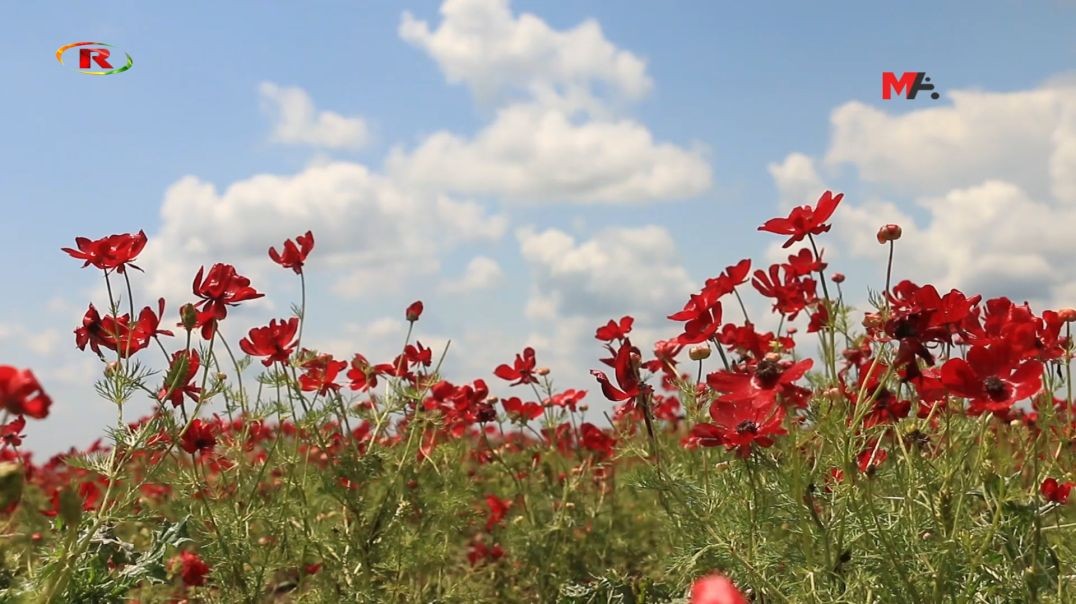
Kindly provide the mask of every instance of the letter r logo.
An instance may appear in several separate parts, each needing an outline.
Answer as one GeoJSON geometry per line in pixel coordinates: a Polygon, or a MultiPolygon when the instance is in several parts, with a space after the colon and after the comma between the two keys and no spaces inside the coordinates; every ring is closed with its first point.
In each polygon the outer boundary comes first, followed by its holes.
{"type": "Polygon", "coordinates": [[[97,64],[101,69],[112,69],[111,65],[107,60],[110,55],[110,50],[103,48],[82,48],[80,51],[80,69],[91,69],[91,60],[97,64]]]}

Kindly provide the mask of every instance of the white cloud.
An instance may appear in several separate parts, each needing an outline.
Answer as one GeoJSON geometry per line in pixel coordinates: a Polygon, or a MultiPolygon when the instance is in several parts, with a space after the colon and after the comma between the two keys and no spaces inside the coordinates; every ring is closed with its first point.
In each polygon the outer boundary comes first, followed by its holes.
{"type": "Polygon", "coordinates": [[[865,182],[885,185],[895,191],[916,194],[927,194],[975,185],[987,179],[996,179],[1010,182],[1039,197],[1051,194],[1064,201],[1076,202],[1076,89],[1075,83],[1058,80],[1034,89],[1012,92],[957,90],[947,92],[945,96],[953,101],[951,106],[931,107],[894,115],[856,101],[837,107],[831,117],[833,132],[831,143],[825,159],[829,165],[853,164],[865,182]]]}
{"type": "Polygon", "coordinates": [[[559,317],[577,315],[600,320],[632,313],[652,317],[676,310],[697,287],[682,265],[672,235],[664,227],[649,226],[638,228],[612,228],[599,232],[591,239],[579,242],[565,232],[555,229],[538,232],[528,228],[517,230],[521,253],[531,267],[539,300],[531,309],[533,315],[549,314],[548,307],[556,308],[559,317]]]}
{"type": "Polygon", "coordinates": [[[507,201],[575,201],[612,203],[693,197],[709,189],[711,182],[710,169],[702,151],[685,149],[671,144],[657,142],[645,127],[629,119],[578,121],[558,110],[531,104],[520,104],[501,109],[492,123],[469,140],[445,131],[433,134],[411,152],[395,149],[388,160],[388,170],[396,179],[434,190],[454,191],[462,194],[491,195],[507,201]]]}
{"type": "Polygon", "coordinates": [[[236,263],[240,272],[254,279],[261,273],[280,273],[267,259],[266,250],[311,229],[315,234],[318,263],[327,270],[346,274],[336,285],[337,291],[355,296],[370,292],[366,286],[379,283],[397,283],[410,274],[437,267],[437,254],[459,243],[499,239],[508,227],[505,216],[489,214],[477,203],[453,200],[441,195],[419,195],[403,189],[391,181],[356,163],[338,162],[311,166],[294,175],[257,175],[235,182],[221,192],[213,185],[189,175],[167,189],[161,211],[161,231],[152,235],[139,263],[147,270],[148,291],[180,300],[190,299],[190,282],[199,265],[222,261],[236,263]]]}
{"type": "Polygon", "coordinates": [[[645,62],[630,52],[619,49],[606,39],[597,21],[587,20],[571,29],[560,31],[554,30],[539,17],[526,13],[513,17],[507,0],[446,0],[441,7],[442,22],[435,30],[408,12],[404,12],[399,28],[400,38],[427,52],[439,65],[449,82],[466,84],[479,99],[489,99],[519,90],[531,95],[560,91],[575,93],[592,90],[597,85],[603,85],[620,95],[638,99],[651,89],[651,81],[646,72],[645,62]]]}
{"type": "Polygon", "coordinates": [[[497,261],[485,256],[479,256],[472,259],[468,264],[463,274],[459,279],[452,281],[445,281],[442,285],[442,290],[446,293],[467,293],[490,288],[498,283],[504,276],[503,271],[497,261]]]}
{"type": "Polygon", "coordinates": [[[258,87],[263,107],[274,119],[272,140],[282,143],[307,145],[330,148],[360,148],[370,141],[369,127],[361,117],[346,117],[330,111],[317,111],[309,94],[300,87],[283,87],[270,82],[264,82],[258,87]]]}
{"type": "Polygon", "coordinates": [[[875,233],[882,224],[890,222],[902,225],[903,237],[897,242],[895,275],[905,275],[918,283],[935,282],[943,289],[957,287],[969,293],[982,293],[989,297],[1005,295],[1019,302],[1026,300],[1049,306],[1072,305],[1075,300],[1066,297],[1076,279],[1076,268],[1067,260],[1071,254],[1071,232],[1076,226],[1076,208],[1035,200],[1013,183],[991,180],[967,189],[955,189],[943,195],[924,197],[917,201],[929,218],[921,225],[891,202],[876,201],[858,206],[849,206],[838,210],[836,231],[842,233],[853,252],[883,263],[888,248],[877,244],[875,233]]]}
{"type": "Polygon", "coordinates": [[[790,153],[782,163],[772,163],[768,164],[768,170],[778,190],[780,207],[785,209],[804,204],[813,204],[818,197],[825,189],[823,182],[815,169],[814,160],[804,153],[790,153]]]}

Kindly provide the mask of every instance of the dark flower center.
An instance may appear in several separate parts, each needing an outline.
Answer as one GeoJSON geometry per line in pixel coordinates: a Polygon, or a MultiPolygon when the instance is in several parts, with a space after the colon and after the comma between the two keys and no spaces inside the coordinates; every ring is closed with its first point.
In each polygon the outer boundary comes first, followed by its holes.
{"type": "Polygon", "coordinates": [[[996,376],[990,376],[983,381],[984,390],[990,398],[996,401],[1001,401],[1007,399],[1006,384],[996,376]]]}
{"type": "Polygon", "coordinates": [[[737,433],[741,434],[748,433],[754,434],[758,432],[758,426],[754,421],[750,420],[745,420],[736,426],[737,433]]]}
{"type": "Polygon", "coordinates": [[[764,388],[770,388],[774,387],[782,374],[782,370],[776,361],[766,359],[758,363],[755,373],[757,379],[764,388]]]}

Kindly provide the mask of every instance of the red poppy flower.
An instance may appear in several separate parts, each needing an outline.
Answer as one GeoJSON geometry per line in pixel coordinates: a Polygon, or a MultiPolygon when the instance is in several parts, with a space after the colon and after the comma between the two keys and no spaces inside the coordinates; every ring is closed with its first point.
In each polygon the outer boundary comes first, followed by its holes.
{"type": "Polygon", "coordinates": [[[487,532],[491,531],[494,527],[502,521],[513,503],[511,499],[502,499],[489,493],[485,498],[485,502],[489,512],[485,528],[487,532]]]}
{"type": "Polygon", "coordinates": [[[773,309],[783,315],[790,321],[794,320],[801,311],[809,305],[817,301],[816,282],[811,278],[799,275],[787,264],[774,264],[769,267],[768,271],[756,270],[753,277],[752,284],[761,295],[774,299],[773,309]],[[781,273],[783,268],[783,278],[781,273]]]}
{"type": "Polygon", "coordinates": [[[297,236],[294,241],[289,239],[284,242],[282,253],[278,252],[274,247],[270,247],[268,253],[270,258],[275,262],[285,268],[290,268],[297,274],[301,274],[305,261],[307,257],[314,247],[314,238],[311,231],[308,230],[304,235],[297,236]]]}
{"type": "Polygon", "coordinates": [[[137,266],[130,264],[142,250],[148,241],[144,232],[140,230],[137,234],[116,234],[96,240],[81,237],[75,238],[77,250],[69,248],[61,248],[65,252],[77,259],[84,260],[83,268],[90,265],[103,270],[109,270],[114,269],[121,274],[125,272],[127,266],[140,270],[137,266]]]}
{"type": "Polygon", "coordinates": [[[183,450],[191,454],[200,451],[204,452],[213,450],[217,442],[213,423],[204,421],[196,417],[191,423],[187,430],[182,435],[180,445],[183,450]]]}
{"type": "Polygon", "coordinates": [[[676,338],[676,342],[683,345],[693,344],[707,341],[715,334],[721,325],[722,317],[722,306],[719,300],[721,293],[714,287],[705,288],[698,294],[693,294],[680,312],[667,316],[668,320],[685,321],[683,332],[676,338]]]}
{"type": "Polygon", "coordinates": [[[351,362],[351,369],[347,372],[346,376],[350,381],[350,388],[353,390],[360,390],[364,391],[377,387],[377,379],[379,375],[393,375],[394,371],[392,365],[387,363],[376,365],[372,365],[362,354],[356,354],[351,362]]]}
{"type": "Polygon", "coordinates": [[[616,443],[616,439],[608,435],[607,433],[591,423],[585,422],[580,425],[579,431],[581,436],[581,443],[582,447],[599,455],[600,457],[607,458],[612,455],[616,443]]]}
{"type": "Polygon", "coordinates": [[[633,366],[632,356],[633,348],[629,340],[625,339],[616,353],[613,359],[604,359],[603,361],[613,366],[617,385],[614,386],[604,372],[594,370],[590,372],[598,381],[606,398],[614,402],[626,401],[637,397],[643,390],[637,368],[633,366]]]}
{"type": "Polygon", "coordinates": [[[567,408],[574,413],[577,406],[587,394],[587,390],[568,389],[564,391],[553,395],[547,400],[549,404],[559,407],[567,408]]]}
{"type": "Polygon", "coordinates": [[[0,408],[6,412],[17,415],[27,415],[33,418],[42,419],[47,417],[52,400],[44,391],[40,383],[29,369],[18,369],[3,364],[0,368],[0,408]]]}
{"type": "Polygon", "coordinates": [[[1071,492],[1076,483],[1071,482],[1059,483],[1058,480],[1052,477],[1048,477],[1041,483],[1040,491],[1044,498],[1048,501],[1064,505],[1067,503],[1071,492]]]}
{"type": "Polygon", "coordinates": [[[857,467],[861,473],[871,476],[876,472],[878,467],[887,460],[888,454],[886,450],[879,447],[877,442],[871,442],[857,457],[857,467]]]}
{"type": "Polygon", "coordinates": [[[406,320],[413,323],[419,319],[424,309],[424,304],[420,301],[415,301],[406,308],[405,315],[406,320]]]}
{"type": "Polygon", "coordinates": [[[501,364],[494,370],[494,374],[498,377],[507,381],[512,381],[512,386],[533,383],[539,383],[534,374],[536,365],[535,353],[534,349],[526,346],[521,355],[517,353],[513,366],[505,364],[501,364]]]}
{"type": "Polygon", "coordinates": [[[501,401],[506,413],[515,421],[522,423],[541,417],[543,413],[543,408],[540,404],[533,402],[524,402],[518,397],[512,397],[501,401]]]}
{"type": "Polygon", "coordinates": [[[1009,410],[1015,402],[1035,395],[1042,390],[1042,364],[1034,359],[1016,363],[1012,349],[1005,341],[989,346],[973,346],[964,359],[957,358],[951,359],[942,366],[941,377],[943,384],[955,395],[969,399],[969,412],[976,415],[986,412],[1004,412],[1009,410]]]}
{"type": "Polygon", "coordinates": [[[218,322],[227,316],[227,306],[234,306],[241,302],[265,296],[251,287],[249,279],[238,274],[233,266],[219,263],[213,265],[206,274],[202,266],[195,277],[193,284],[193,294],[202,299],[196,305],[200,310],[197,323],[202,327],[202,337],[210,340],[215,333],[218,322]]]}
{"type": "Polygon", "coordinates": [[[786,218],[772,218],[757,229],[762,231],[791,236],[781,247],[786,248],[810,235],[816,235],[829,231],[831,226],[824,223],[830,218],[843,197],[843,194],[833,195],[831,191],[826,191],[819,199],[814,208],[805,205],[794,208],[786,218]]]}
{"type": "Polygon", "coordinates": [[[18,415],[11,421],[5,424],[0,424],[0,448],[7,447],[17,447],[21,446],[24,436],[21,432],[25,429],[26,421],[24,415],[18,415]]]}
{"type": "Polygon", "coordinates": [[[262,365],[268,366],[275,362],[286,363],[298,343],[294,341],[299,325],[299,320],[296,316],[286,321],[282,320],[278,323],[276,319],[271,320],[268,326],[253,328],[249,331],[248,336],[239,342],[240,348],[246,353],[252,356],[263,356],[262,365]]]}
{"type": "Polygon", "coordinates": [[[606,325],[598,328],[595,336],[597,340],[608,342],[625,338],[631,331],[634,320],[632,316],[624,316],[617,322],[610,319],[606,325]]]}
{"type": "Polygon", "coordinates": [[[747,371],[718,371],[707,376],[707,384],[717,392],[722,394],[716,400],[724,402],[747,402],[759,407],[767,407],[776,403],[778,395],[782,396],[785,404],[800,407],[805,406],[811,391],[795,385],[795,381],[803,377],[813,364],[813,359],[805,359],[795,363],[782,362],[769,358],[765,358],[752,367],[746,367],[747,371]]]}
{"type": "Polygon", "coordinates": [[[200,357],[197,350],[179,350],[173,354],[170,365],[162,386],[158,392],[158,400],[162,402],[167,401],[171,402],[174,407],[178,407],[182,405],[185,396],[196,402],[202,389],[192,383],[200,367],[200,357]]]}
{"type": "Polygon", "coordinates": [[[715,574],[697,580],[692,587],[690,604],[748,604],[748,600],[729,579],[721,575],[715,574]]]}
{"type": "Polygon", "coordinates": [[[330,354],[322,354],[304,363],[305,373],[298,377],[300,388],[304,391],[316,391],[319,395],[324,396],[339,390],[340,385],[336,383],[336,379],[340,372],[348,366],[347,362],[334,360],[330,354]]]}
{"type": "Polygon", "coordinates": [[[173,568],[178,571],[183,583],[187,586],[203,586],[206,582],[206,576],[210,571],[210,567],[195,553],[187,551],[182,551],[170,561],[173,568]]]}
{"type": "Polygon", "coordinates": [[[712,433],[718,435],[721,443],[729,450],[737,450],[741,456],[749,455],[752,445],[757,444],[762,447],[769,447],[774,443],[773,437],[787,433],[782,426],[785,415],[784,407],[776,405],[757,406],[749,399],[732,402],[714,401],[709,410],[715,429],[712,433]]]}

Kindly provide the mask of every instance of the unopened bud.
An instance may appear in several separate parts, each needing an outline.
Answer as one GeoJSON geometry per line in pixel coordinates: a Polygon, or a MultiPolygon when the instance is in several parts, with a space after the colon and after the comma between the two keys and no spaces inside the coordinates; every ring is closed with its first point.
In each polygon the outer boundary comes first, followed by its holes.
{"type": "Polygon", "coordinates": [[[407,321],[414,322],[419,319],[424,309],[422,301],[415,301],[406,308],[405,315],[407,321]]]}
{"type": "Polygon", "coordinates": [[[187,331],[191,331],[196,325],[198,312],[194,305],[195,304],[187,303],[180,307],[181,324],[187,331]]]}
{"type": "Polygon", "coordinates": [[[700,344],[693,347],[689,351],[689,356],[692,361],[700,361],[709,358],[711,354],[711,348],[705,344],[700,344]]]}
{"type": "Polygon", "coordinates": [[[895,224],[887,224],[880,228],[877,234],[877,241],[881,244],[897,240],[902,236],[902,230],[900,226],[895,224]]]}
{"type": "Polygon", "coordinates": [[[551,370],[547,367],[542,367],[537,369],[536,373],[540,376],[545,376],[549,374],[551,370]]]}
{"type": "Polygon", "coordinates": [[[837,272],[832,275],[831,280],[835,283],[839,284],[845,282],[845,274],[837,272]]]}
{"type": "Polygon", "coordinates": [[[1076,321],[1076,309],[1070,308],[1065,308],[1058,311],[1058,315],[1060,319],[1066,322],[1072,322],[1076,321]]]}

